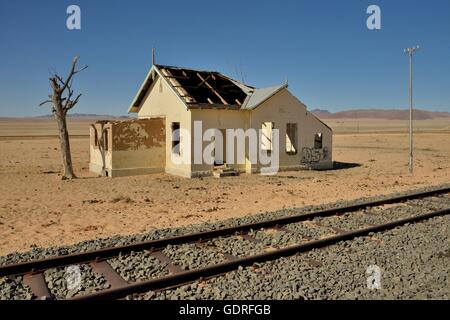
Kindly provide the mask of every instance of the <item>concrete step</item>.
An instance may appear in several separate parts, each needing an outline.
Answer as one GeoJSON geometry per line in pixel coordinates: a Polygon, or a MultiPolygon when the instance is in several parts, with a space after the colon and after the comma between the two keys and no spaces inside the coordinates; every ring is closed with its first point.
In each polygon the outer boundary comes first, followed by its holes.
{"type": "Polygon", "coordinates": [[[228,164],[222,164],[224,165],[214,166],[213,170],[216,171],[221,171],[226,172],[235,170],[234,169],[234,168],[227,165],[228,164]]]}
{"type": "Polygon", "coordinates": [[[238,176],[239,174],[239,172],[233,169],[232,170],[222,171],[213,171],[213,176],[217,178],[220,178],[230,176],[238,176]]]}

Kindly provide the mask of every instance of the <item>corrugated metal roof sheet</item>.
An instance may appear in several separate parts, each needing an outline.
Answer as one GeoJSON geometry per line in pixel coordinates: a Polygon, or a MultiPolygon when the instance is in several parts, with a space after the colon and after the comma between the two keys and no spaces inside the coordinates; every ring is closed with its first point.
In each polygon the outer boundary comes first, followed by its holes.
{"type": "Polygon", "coordinates": [[[254,90],[243,105],[242,105],[241,109],[250,110],[254,109],[255,108],[268,99],[281,90],[287,87],[287,83],[282,85],[270,87],[265,88],[255,89],[254,90]]]}

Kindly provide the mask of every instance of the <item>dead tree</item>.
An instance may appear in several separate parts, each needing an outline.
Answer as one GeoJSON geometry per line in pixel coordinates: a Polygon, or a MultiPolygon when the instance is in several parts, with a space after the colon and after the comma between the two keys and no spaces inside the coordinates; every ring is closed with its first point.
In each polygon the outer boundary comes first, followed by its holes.
{"type": "Polygon", "coordinates": [[[74,93],[72,89],[73,78],[75,74],[87,68],[87,66],[85,66],[79,70],[76,70],[76,65],[79,58],[77,55],[73,60],[71,69],[65,80],[55,72],[49,79],[53,94],[48,96],[49,100],[44,101],[39,105],[41,106],[47,103],[51,103],[53,105],[51,111],[57,122],[58,126],[64,170],[64,173],[62,179],[71,179],[75,178],[72,165],[70,146],[66,118],[67,112],[73,108],[78,102],[82,94],[78,94],[74,99],[73,96],[74,93]]]}

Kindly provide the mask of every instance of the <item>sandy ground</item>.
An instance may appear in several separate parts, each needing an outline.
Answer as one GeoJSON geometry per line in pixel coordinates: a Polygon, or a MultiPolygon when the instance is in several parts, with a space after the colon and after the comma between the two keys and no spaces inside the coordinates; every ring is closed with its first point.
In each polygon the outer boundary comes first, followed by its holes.
{"type": "MultiPolygon", "coordinates": [[[[58,134],[56,121],[48,118],[0,118],[0,139],[5,139],[6,137],[13,138],[17,138],[24,137],[28,138],[33,137],[45,137],[54,136],[58,134]]],[[[92,119],[74,118],[75,119],[68,118],[68,126],[71,136],[89,136],[89,125],[96,121],[92,119]]]]}
{"type": "MultiPolygon", "coordinates": [[[[144,232],[156,228],[175,226],[218,220],[280,209],[388,193],[450,181],[450,119],[443,123],[417,125],[421,132],[415,135],[415,170],[413,175],[408,174],[408,142],[406,134],[390,133],[366,133],[374,131],[372,126],[358,125],[358,134],[352,133],[354,123],[349,122],[339,128],[339,123],[329,121],[330,125],[337,128],[334,138],[334,160],[338,162],[337,169],[317,172],[313,171],[284,172],[276,176],[246,175],[221,179],[210,178],[198,179],[187,179],[163,174],[118,178],[100,178],[88,172],[88,137],[76,137],[72,139],[72,150],[75,170],[80,179],[62,182],[60,175],[61,157],[58,139],[44,136],[53,134],[40,129],[27,129],[27,134],[12,134],[23,129],[12,126],[8,129],[1,123],[0,133],[9,132],[0,137],[0,254],[28,250],[33,246],[49,246],[69,244],[92,238],[144,232]],[[41,135],[41,138],[28,138],[10,137],[23,135],[41,135]]],[[[83,132],[83,125],[77,124],[76,130],[83,132]]],[[[404,126],[403,122],[393,131],[399,131],[404,126]]]]}
{"type": "MultiPolygon", "coordinates": [[[[369,119],[328,119],[324,121],[332,127],[335,134],[347,134],[370,133],[402,133],[409,132],[409,121],[401,120],[370,119],[369,119]]],[[[413,125],[414,127],[414,131],[420,133],[441,133],[450,131],[450,118],[438,118],[435,119],[415,121],[413,125]]]]}

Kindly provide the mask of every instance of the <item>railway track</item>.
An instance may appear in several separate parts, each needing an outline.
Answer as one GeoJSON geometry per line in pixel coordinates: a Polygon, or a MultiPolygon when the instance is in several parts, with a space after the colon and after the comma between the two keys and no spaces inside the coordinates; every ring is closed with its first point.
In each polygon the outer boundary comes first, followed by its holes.
{"type": "Polygon", "coordinates": [[[70,265],[82,265],[102,278],[105,285],[102,290],[72,297],[75,300],[106,299],[120,299],[131,295],[177,287],[198,280],[217,276],[243,267],[326,246],[339,242],[391,229],[409,223],[413,223],[438,216],[450,214],[450,187],[346,206],[237,226],[150,241],[123,246],[106,248],[94,251],[61,256],[40,260],[0,266],[0,277],[8,277],[19,276],[24,285],[30,289],[35,297],[56,298],[46,280],[46,276],[49,270],[59,270],[70,265]],[[129,257],[139,260],[146,268],[139,276],[130,277],[127,262],[129,257]],[[193,267],[185,264],[183,260],[189,259],[189,253],[206,252],[193,267]],[[234,248],[234,243],[242,243],[240,252],[234,248]],[[184,252],[180,252],[180,248],[184,248],[184,252]],[[186,259],[186,248],[188,252],[186,259]]]}

